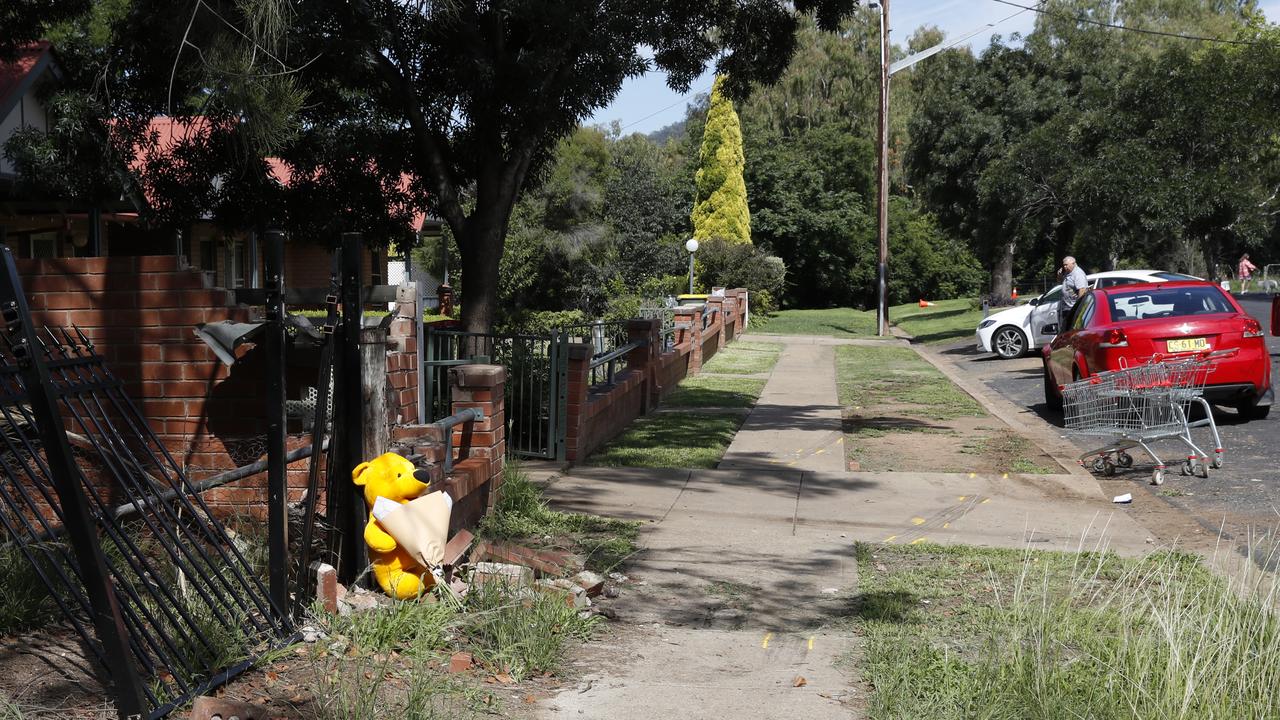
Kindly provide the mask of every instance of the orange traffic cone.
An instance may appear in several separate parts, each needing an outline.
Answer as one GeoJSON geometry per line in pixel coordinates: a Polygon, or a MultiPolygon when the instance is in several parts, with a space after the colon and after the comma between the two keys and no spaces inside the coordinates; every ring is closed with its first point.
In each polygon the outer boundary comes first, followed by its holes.
{"type": "Polygon", "coordinates": [[[919,307],[931,307],[936,305],[936,303],[922,299],[919,299],[919,307]]]}
{"type": "Polygon", "coordinates": [[[1016,288],[1016,287],[1012,289],[1011,299],[1016,300],[1018,299],[1018,292],[1016,288]]]}

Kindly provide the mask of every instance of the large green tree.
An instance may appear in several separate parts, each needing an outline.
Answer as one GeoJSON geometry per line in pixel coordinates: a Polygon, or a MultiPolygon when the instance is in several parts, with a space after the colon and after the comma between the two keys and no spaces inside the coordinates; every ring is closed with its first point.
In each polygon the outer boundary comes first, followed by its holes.
{"type": "MultiPolygon", "coordinates": [[[[319,0],[312,2],[205,0],[181,4],[182,13],[166,0],[134,0],[127,16],[113,27],[112,80],[135,89],[113,113],[143,119],[161,111],[179,115],[207,114],[221,107],[234,126],[255,125],[259,132],[238,131],[237,136],[261,142],[225,145],[224,155],[238,146],[259,157],[268,152],[298,163],[303,176],[326,176],[340,164],[339,179],[362,171],[375,177],[362,185],[385,188],[403,174],[416,179],[411,192],[447,223],[461,252],[464,324],[471,330],[487,330],[496,310],[499,268],[511,215],[521,188],[540,175],[558,140],[616,96],[624,80],[651,70],[664,71],[672,88],[683,90],[714,61],[729,97],[745,98],[753,84],[776,81],[792,55],[800,17],[811,14],[822,28],[834,29],[856,6],[856,0],[719,0],[707,4],[668,0],[615,0],[587,5],[573,0],[420,3],[397,0],[319,0]]],[[[336,216],[331,231],[351,229],[360,213],[336,216]]],[[[243,161],[246,174],[262,177],[266,168],[243,161]]],[[[321,189],[341,186],[321,181],[321,189]]]]}
{"type": "Polygon", "coordinates": [[[732,243],[751,244],[750,212],[743,178],[744,156],[742,130],[731,99],[725,93],[725,77],[719,76],[714,83],[705,122],[695,182],[696,194],[691,218],[694,237],[700,240],[719,238],[732,243]]]}

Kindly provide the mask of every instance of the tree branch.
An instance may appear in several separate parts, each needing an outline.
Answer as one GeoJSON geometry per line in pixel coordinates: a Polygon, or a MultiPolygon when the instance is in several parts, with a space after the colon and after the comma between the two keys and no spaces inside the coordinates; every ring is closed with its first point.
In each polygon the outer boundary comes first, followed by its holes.
{"type": "Polygon", "coordinates": [[[465,242],[462,230],[466,223],[466,216],[461,204],[459,191],[444,156],[443,139],[437,138],[427,122],[417,101],[417,94],[412,85],[391,59],[379,51],[372,51],[374,62],[381,75],[388,80],[399,96],[412,130],[415,147],[429,174],[437,194],[437,202],[442,217],[450,225],[460,245],[465,242]]]}

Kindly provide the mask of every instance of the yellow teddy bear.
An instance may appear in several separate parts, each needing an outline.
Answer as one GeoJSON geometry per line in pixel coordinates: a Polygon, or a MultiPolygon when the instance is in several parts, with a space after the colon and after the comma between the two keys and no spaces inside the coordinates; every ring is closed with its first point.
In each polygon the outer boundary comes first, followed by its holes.
{"type": "Polygon", "coordinates": [[[369,548],[375,577],[381,588],[391,597],[402,600],[415,598],[434,584],[433,576],[398,545],[396,541],[372,514],[373,507],[379,496],[403,505],[426,493],[430,483],[417,479],[415,465],[395,453],[386,453],[372,460],[360,464],[352,471],[353,483],[363,487],[364,498],[370,511],[370,516],[364,532],[364,539],[369,548]]]}

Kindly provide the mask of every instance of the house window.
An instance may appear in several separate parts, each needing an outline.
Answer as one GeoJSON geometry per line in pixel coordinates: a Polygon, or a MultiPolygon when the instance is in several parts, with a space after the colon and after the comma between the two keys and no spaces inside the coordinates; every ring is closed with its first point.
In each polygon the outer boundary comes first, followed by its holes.
{"type": "Polygon", "coordinates": [[[48,259],[58,257],[58,240],[56,232],[43,232],[41,233],[34,233],[29,236],[29,257],[37,259],[48,259]]]}
{"type": "Polygon", "coordinates": [[[371,260],[371,285],[382,285],[386,264],[380,251],[374,250],[370,250],[371,260]]]}

